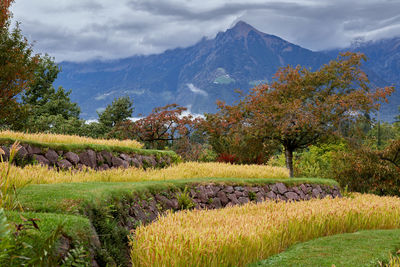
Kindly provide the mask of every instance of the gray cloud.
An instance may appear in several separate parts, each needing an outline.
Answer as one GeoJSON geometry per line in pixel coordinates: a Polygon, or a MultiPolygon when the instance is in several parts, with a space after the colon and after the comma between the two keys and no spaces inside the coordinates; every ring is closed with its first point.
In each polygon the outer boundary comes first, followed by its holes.
{"type": "Polygon", "coordinates": [[[261,31],[279,36],[291,42],[313,50],[320,50],[347,46],[355,39],[372,40],[400,35],[400,2],[387,0],[354,0],[350,3],[346,0],[301,0],[281,1],[251,0],[246,1],[232,0],[123,0],[116,2],[105,0],[82,0],[78,1],[62,0],[17,0],[12,9],[15,20],[20,21],[22,30],[29,40],[36,41],[34,47],[37,52],[46,53],[56,57],[57,61],[67,60],[80,61],[96,58],[107,59],[126,57],[138,54],[160,53],[167,49],[192,45],[205,36],[210,38],[215,36],[217,32],[225,30],[239,20],[244,20],[261,31]]]}

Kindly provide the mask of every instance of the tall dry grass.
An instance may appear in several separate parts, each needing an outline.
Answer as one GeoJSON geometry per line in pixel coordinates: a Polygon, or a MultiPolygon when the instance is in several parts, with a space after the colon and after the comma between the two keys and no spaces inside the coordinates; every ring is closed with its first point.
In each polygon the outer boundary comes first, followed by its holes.
{"type": "Polygon", "coordinates": [[[358,195],[352,198],[312,200],[304,202],[287,203],[264,202],[260,204],[251,204],[216,210],[204,211],[188,211],[170,214],[147,226],[138,227],[131,242],[131,256],[134,266],[244,266],[249,263],[266,258],[282,251],[294,243],[307,241],[318,237],[367,229],[387,229],[400,227],[400,199],[393,197],[380,197],[372,195],[358,195]]]}
{"type": "Polygon", "coordinates": [[[13,166],[12,163],[20,147],[18,142],[15,142],[11,147],[10,151],[9,160],[7,163],[2,160],[5,153],[0,147],[0,162],[1,166],[0,171],[0,209],[6,209],[11,210],[18,207],[22,209],[18,202],[16,188],[17,188],[16,183],[21,187],[26,185],[26,183],[19,181],[12,177],[13,175],[12,170],[13,166]]]}
{"type": "Polygon", "coordinates": [[[49,134],[41,133],[31,134],[33,133],[26,133],[10,131],[6,130],[7,131],[0,131],[0,138],[8,138],[22,142],[27,141],[42,143],[72,144],[94,144],[99,145],[120,146],[139,149],[143,147],[143,145],[137,141],[133,140],[123,140],[123,141],[115,139],[97,139],[72,135],[49,134]]]}
{"type": "MultiPolygon", "coordinates": [[[[120,169],[114,169],[103,171],[97,171],[90,169],[83,171],[57,171],[36,165],[30,165],[22,168],[11,166],[10,179],[15,182],[18,187],[19,184],[24,185],[27,183],[36,184],[68,183],[69,182],[91,182],[95,181],[110,182],[128,182],[151,181],[157,181],[196,178],[288,178],[288,172],[286,168],[266,166],[267,165],[234,165],[223,163],[206,163],[188,162],[170,166],[164,169],[155,169],[145,170],[136,168],[120,169]]],[[[0,169],[6,169],[7,163],[0,163],[0,169]]]]}

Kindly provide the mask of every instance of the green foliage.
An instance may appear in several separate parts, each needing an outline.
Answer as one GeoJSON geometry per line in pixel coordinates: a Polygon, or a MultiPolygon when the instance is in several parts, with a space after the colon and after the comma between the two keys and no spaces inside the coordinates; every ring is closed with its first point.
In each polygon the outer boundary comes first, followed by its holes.
{"type": "Polygon", "coordinates": [[[178,207],[180,210],[184,210],[188,209],[189,210],[194,208],[195,206],[195,204],[190,196],[190,194],[187,187],[186,186],[183,192],[181,190],[177,195],[176,193],[176,197],[178,201],[178,207]]]}
{"type": "Polygon", "coordinates": [[[96,122],[92,122],[88,123],[83,123],[79,131],[79,135],[95,138],[103,138],[108,137],[107,134],[109,131],[111,129],[102,123],[96,122]]]}
{"type": "Polygon", "coordinates": [[[390,142],[392,140],[400,138],[400,128],[396,123],[392,124],[390,124],[386,122],[379,122],[374,124],[367,134],[365,141],[364,140],[365,145],[375,149],[382,149],[386,147],[390,142]]]}
{"type": "Polygon", "coordinates": [[[82,245],[78,243],[77,246],[69,251],[66,256],[62,261],[62,263],[61,267],[87,267],[91,266],[90,263],[90,255],[88,250],[82,245]]]}
{"type": "Polygon", "coordinates": [[[39,227],[37,223],[38,219],[25,219],[20,213],[20,216],[23,221],[22,223],[15,223],[15,232],[11,233],[10,227],[7,222],[3,209],[0,209],[0,266],[56,266],[59,259],[57,257],[54,253],[60,236],[64,228],[60,224],[48,234],[43,232],[39,227]]]}
{"type": "Polygon", "coordinates": [[[32,246],[32,250],[34,254],[34,255],[29,262],[29,265],[35,266],[39,266],[43,267],[48,266],[55,266],[57,262],[56,258],[53,254],[57,244],[57,242],[62,233],[63,229],[62,225],[58,225],[56,229],[50,233],[50,234],[44,241],[41,246],[32,246]]]}
{"type": "Polygon", "coordinates": [[[294,171],[296,177],[311,177],[332,178],[332,173],[334,168],[336,168],[334,158],[337,152],[347,150],[347,145],[343,142],[338,142],[340,143],[322,144],[318,146],[314,145],[309,147],[304,151],[300,153],[295,154],[295,158],[294,171]]]}
{"type": "Polygon", "coordinates": [[[256,193],[252,192],[254,191],[249,191],[248,194],[250,201],[255,201],[256,199],[256,193]]]}
{"type": "Polygon", "coordinates": [[[1,207],[0,212],[0,265],[1,265],[8,260],[10,256],[9,253],[10,250],[13,250],[14,246],[11,242],[12,238],[9,223],[8,225],[7,219],[4,213],[4,211],[1,207]]]}
{"type": "Polygon", "coordinates": [[[126,254],[127,256],[127,249],[126,245],[128,241],[128,237],[129,231],[119,224],[118,210],[115,210],[113,205],[108,202],[107,206],[104,202],[100,205],[92,205],[87,207],[86,210],[87,214],[91,221],[94,228],[99,236],[100,241],[102,245],[102,248],[97,248],[96,256],[96,260],[100,266],[125,266],[128,264],[126,254]]]}
{"type": "Polygon", "coordinates": [[[279,167],[286,167],[285,158],[285,157],[284,153],[280,153],[271,157],[268,162],[269,165],[279,167]]]}
{"type": "Polygon", "coordinates": [[[216,160],[218,156],[216,152],[214,151],[210,145],[203,145],[199,155],[198,157],[198,161],[203,162],[212,162],[216,161],[216,160]]]}
{"type": "Polygon", "coordinates": [[[45,132],[71,134],[78,134],[81,126],[83,125],[83,121],[79,119],[80,109],[76,103],[71,102],[70,97],[71,91],[65,91],[61,86],[57,90],[53,87],[53,83],[57,77],[60,69],[53,59],[46,55],[40,61],[40,63],[36,70],[34,82],[22,97],[22,103],[26,105],[29,110],[29,115],[26,121],[24,129],[34,132],[45,132]]]}
{"type": "Polygon", "coordinates": [[[125,121],[130,117],[132,116],[133,108],[133,100],[131,100],[127,95],[126,97],[122,97],[115,99],[114,100],[111,105],[108,105],[104,111],[105,112],[99,113],[98,112],[99,118],[99,122],[106,126],[107,127],[112,128],[118,123],[125,121]]]}

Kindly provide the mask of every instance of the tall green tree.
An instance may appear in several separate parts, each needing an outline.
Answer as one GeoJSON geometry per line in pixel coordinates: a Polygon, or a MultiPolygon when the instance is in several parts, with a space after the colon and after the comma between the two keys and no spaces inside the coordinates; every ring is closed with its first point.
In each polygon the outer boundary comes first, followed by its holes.
{"type": "Polygon", "coordinates": [[[12,14],[9,10],[13,0],[5,0],[0,2],[0,108],[0,126],[8,126],[16,124],[24,112],[21,106],[17,101],[18,95],[28,89],[34,78],[34,73],[39,61],[39,55],[33,55],[32,46],[22,34],[18,23],[13,29],[11,26],[11,18],[12,14]]]}
{"type": "Polygon", "coordinates": [[[120,124],[125,122],[129,122],[129,119],[132,115],[133,109],[133,100],[127,96],[114,99],[112,103],[107,106],[103,112],[98,112],[99,118],[97,122],[86,123],[82,125],[80,133],[82,135],[91,137],[96,138],[115,138],[114,131],[115,127],[120,124]]]}
{"type": "Polygon", "coordinates": [[[107,127],[111,128],[115,126],[117,124],[121,122],[125,121],[130,117],[131,117],[134,109],[133,106],[133,100],[132,100],[127,96],[123,97],[121,97],[113,100],[112,104],[108,105],[105,110],[101,113],[98,113],[99,118],[99,122],[107,127]]]}
{"type": "Polygon", "coordinates": [[[35,73],[35,78],[28,90],[22,95],[22,103],[26,105],[29,110],[29,114],[26,125],[25,130],[28,130],[38,132],[46,132],[70,134],[78,134],[83,123],[79,118],[80,113],[80,109],[76,103],[71,102],[70,95],[72,91],[67,91],[60,87],[56,90],[53,85],[60,71],[59,67],[54,61],[54,59],[46,55],[40,61],[35,73]]]}

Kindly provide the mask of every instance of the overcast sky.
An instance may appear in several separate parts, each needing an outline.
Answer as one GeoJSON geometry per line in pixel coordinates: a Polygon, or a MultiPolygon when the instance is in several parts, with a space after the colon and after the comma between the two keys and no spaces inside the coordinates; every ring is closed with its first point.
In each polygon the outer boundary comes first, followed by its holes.
{"type": "Polygon", "coordinates": [[[131,56],[137,54],[145,54],[160,53],[169,48],[184,47],[194,44],[204,36],[211,38],[215,36],[217,32],[226,30],[239,20],[243,20],[263,32],[276,35],[291,42],[313,50],[320,50],[348,46],[356,37],[368,40],[400,36],[400,1],[396,0],[295,0],[291,1],[231,0],[80,0],[16,0],[12,8],[14,19],[20,22],[24,34],[30,40],[35,42],[34,47],[37,52],[50,54],[58,60],[81,61],[92,59],[111,59],[131,56]]]}

